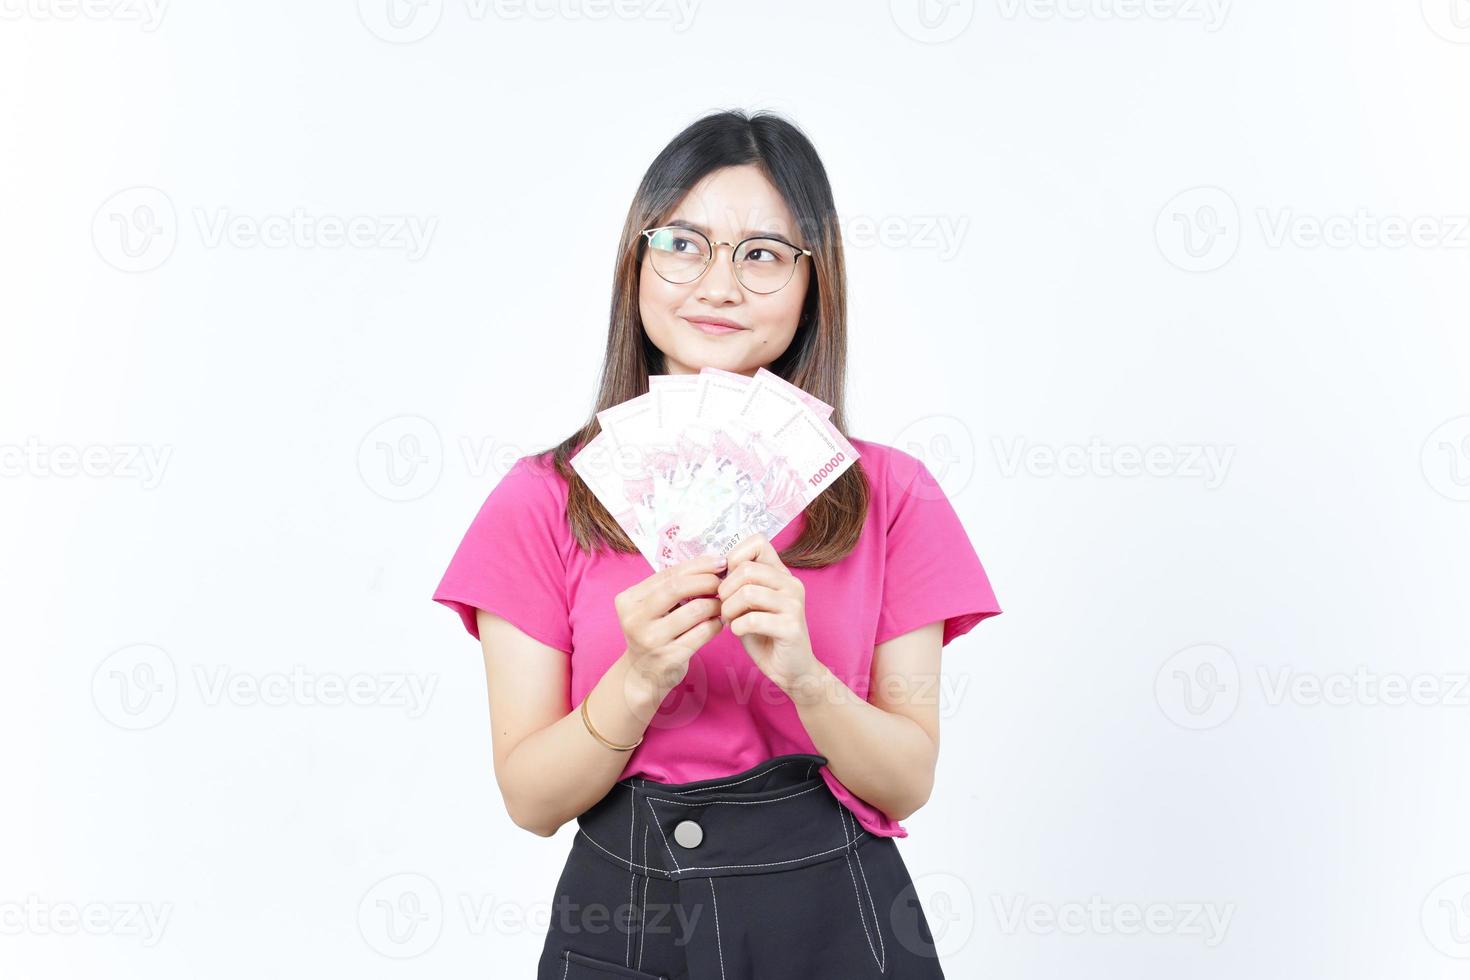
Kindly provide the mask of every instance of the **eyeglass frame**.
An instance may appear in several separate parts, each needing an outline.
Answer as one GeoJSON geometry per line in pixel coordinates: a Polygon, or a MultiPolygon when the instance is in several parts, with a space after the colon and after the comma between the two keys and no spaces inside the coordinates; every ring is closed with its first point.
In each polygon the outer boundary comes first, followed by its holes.
{"type": "Polygon", "coordinates": [[[735,255],[746,242],[754,240],[767,240],[776,241],[797,251],[797,256],[793,263],[792,273],[783,284],[768,292],[751,289],[740,277],[738,268],[735,269],[735,277],[742,287],[760,295],[771,295],[788,285],[794,276],[798,260],[804,256],[810,259],[814,254],[813,250],[803,248],[781,238],[768,234],[761,234],[749,236],[735,243],[716,241],[697,229],[681,225],[663,225],[645,229],[640,232],[651,249],[651,233],[674,229],[699,235],[710,245],[709,256],[700,272],[690,279],[683,282],[676,282],[665,277],[655,267],[655,271],[664,281],[679,285],[686,285],[698,281],[708,270],[714,262],[718,246],[729,245],[731,249],[731,264],[735,267],[735,255]]]}

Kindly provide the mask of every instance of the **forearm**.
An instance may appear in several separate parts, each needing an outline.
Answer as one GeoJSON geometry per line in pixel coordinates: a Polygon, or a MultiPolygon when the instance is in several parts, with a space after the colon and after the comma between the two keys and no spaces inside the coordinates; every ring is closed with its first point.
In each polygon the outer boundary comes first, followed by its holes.
{"type": "Polygon", "coordinates": [[[896,821],[906,818],[925,803],[931,793],[938,748],[925,730],[910,718],[887,711],[864,700],[822,663],[812,675],[794,685],[789,692],[804,726],[819,753],[827,757],[829,770],[846,788],[896,821]]]}
{"type": "MultiPolygon", "coordinates": [[[[620,777],[632,751],[616,751],[599,742],[587,729],[581,717],[580,700],[566,716],[521,740],[511,749],[502,767],[501,787],[508,810],[518,825],[547,838],[603,798],[620,777]]],[[[642,679],[630,675],[627,652],[618,658],[587,695],[588,712],[597,731],[614,744],[627,745],[640,740],[665,694],[642,679]]]]}

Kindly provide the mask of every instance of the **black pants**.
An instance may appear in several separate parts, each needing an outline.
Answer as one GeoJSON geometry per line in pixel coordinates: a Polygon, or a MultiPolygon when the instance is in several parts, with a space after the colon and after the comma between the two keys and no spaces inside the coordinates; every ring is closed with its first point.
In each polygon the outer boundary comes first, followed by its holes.
{"type": "Polygon", "coordinates": [[[557,887],[549,930],[538,966],[537,980],[608,980],[613,977],[679,980],[831,980],[943,978],[930,929],[894,840],[865,832],[829,790],[817,769],[828,762],[823,755],[780,755],[732,776],[675,784],[652,782],[636,777],[616,782],[604,798],[578,818],[579,829],[557,887]]]}

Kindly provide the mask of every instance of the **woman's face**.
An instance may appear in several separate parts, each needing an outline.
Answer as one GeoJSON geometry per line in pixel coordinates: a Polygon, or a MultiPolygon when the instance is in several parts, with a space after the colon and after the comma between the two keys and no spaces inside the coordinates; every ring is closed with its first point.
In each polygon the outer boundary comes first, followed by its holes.
{"type": "MultiPolygon", "coordinates": [[[[705,365],[750,376],[785,353],[795,333],[811,274],[809,257],[798,260],[789,283],[771,294],[748,291],[736,277],[729,246],[714,246],[714,259],[700,277],[686,284],[669,283],[654,270],[646,246],[640,272],[640,312],[645,333],[664,355],[668,374],[698,373],[705,365]],[[739,329],[726,332],[708,332],[697,325],[700,320],[727,321],[739,329]]],[[[795,221],[776,189],[756,166],[744,165],[715,170],[693,187],[663,224],[688,223],[715,241],[735,243],[752,235],[771,234],[803,248],[809,246],[797,233],[795,221]]]]}

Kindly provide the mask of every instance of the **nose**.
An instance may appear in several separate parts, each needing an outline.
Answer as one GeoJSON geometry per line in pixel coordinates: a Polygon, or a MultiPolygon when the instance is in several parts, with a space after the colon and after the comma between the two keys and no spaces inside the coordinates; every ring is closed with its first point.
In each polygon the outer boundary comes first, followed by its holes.
{"type": "Polygon", "coordinates": [[[735,274],[733,259],[733,246],[725,243],[712,244],[713,254],[709,265],[696,282],[696,296],[714,303],[723,303],[740,297],[741,288],[735,274]],[[732,250],[728,256],[724,249],[732,250]]]}

